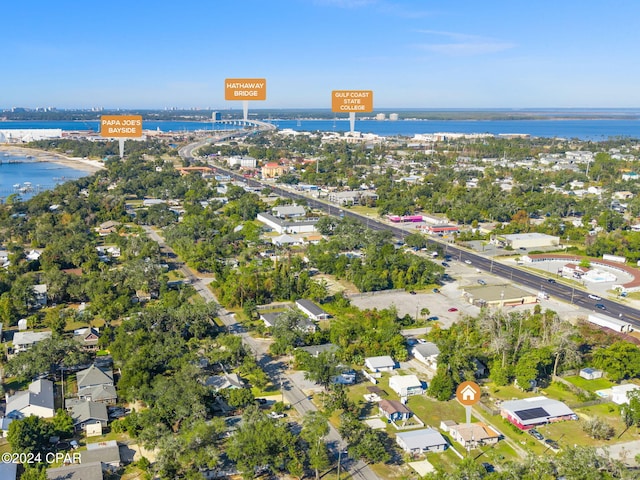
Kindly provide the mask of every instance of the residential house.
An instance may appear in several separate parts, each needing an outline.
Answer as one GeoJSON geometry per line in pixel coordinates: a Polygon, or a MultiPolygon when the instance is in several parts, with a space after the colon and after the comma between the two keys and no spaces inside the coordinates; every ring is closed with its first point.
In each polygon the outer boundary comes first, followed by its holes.
{"type": "Polygon", "coordinates": [[[240,389],[245,388],[245,382],[236,374],[232,373],[230,374],[216,375],[208,377],[205,382],[205,385],[212,388],[216,391],[224,390],[229,389],[240,389]]]}
{"type": "Polygon", "coordinates": [[[539,425],[566,420],[578,420],[577,416],[567,405],[562,402],[541,396],[518,400],[508,401],[501,403],[501,416],[522,430],[526,430],[539,425]]]}
{"type": "Polygon", "coordinates": [[[6,394],[6,407],[5,411],[7,415],[16,415],[12,412],[17,412],[25,417],[33,415],[43,418],[51,418],[55,416],[54,392],[54,383],[46,379],[40,379],[31,383],[27,390],[19,391],[12,395],[6,394]]]}
{"type": "Polygon", "coordinates": [[[338,350],[338,346],[332,343],[326,343],[326,344],[306,346],[304,347],[298,347],[297,350],[302,350],[307,352],[313,357],[318,357],[319,354],[325,352],[334,353],[338,350]]]}
{"type": "Polygon", "coordinates": [[[260,313],[260,318],[263,322],[267,328],[271,328],[274,326],[277,319],[282,313],[283,312],[277,312],[273,313],[260,313]]]}
{"type": "Polygon", "coordinates": [[[369,369],[372,373],[383,372],[383,371],[390,372],[395,368],[396,364],[394,360],[389,356],[377,356],[375,357],[369,357],[365,358],[365,367],[369,369]]]}
{"type": "Polygon", "coordinates": [[[12,341],[15,354],[27,350],[35,344],[41,341],[52,337],[52,331],[33,332],[35,331],[26,331],[22,332],[15,332],[12,341]]]}
{"type": "Polygon", "coordinates": [[[117,233],[117,227],[121,226],[120,222],[111,220],[101,223],[96,229],[97,233],[101,236],[106,236],[112,233],[117,233]]]}
{"type": "Polygon", "coordinates": [[[422,382],[418,379],[416,375],[394,375],[389,380],[389,387],[397,393],[401,397],[405,397],[415,395],[420,395],[424,393],[424,388],[422,382]]]}
{"type": "Polygon", "coordinates": [[[0,462],[0,478],[3,480],[17,480],[17,468],[18,464],[10,462],[4,463],[6,462],[0,462]]]}
{"type": "Polygon", "coordinates": [[[76,376],[78,392],[78,398],[82,400],[88,400],[109,405],[117,403],[117,393],[114,385],[113,372],[109,369],[99,367],[94,364],[87,369],[77,372],[76,376]]]}
{"type": "Polygon", "coordinates": [[[499,433],[489,426],[480,422],[468,424],[458,424],[449,426],[449,432],[454,440],[460,444],[465,448],[477,448],[478,446],[494,444],[498,442],[501,436],[499,433]]]}
{"type": "Polygon", "coordinates": [[[74,402],[69,409],[69,413],[73,420],[74,428],[78,431],[87,431],[98,429],[100,435],[102,433],[102,429],[106,427],[108,423],[108,414],[106,404],[86,400],[79,402],[74,402]]]}
{"type": "Polygon", "coordinates": [[[395,400],[389,400],[385,399],[378,402],[379,413],[386,418],[391,421],[397,421],[406,420],[413,416],[413,413],[406,405],[399,401],[395,400]]]}
{"type": "Polygon", "coordinates": [[[295,302],[297,307],[309,318],[316,321],[325,320],[330,318],[330,314],[325,311],[320,307],[313,302],[309,300],[305,299],[300,299],[295,302]]]}
{"type": "Polygon", "coordinates": [[[432,342],[428,342],[423,344],[418,344],[413,347],[411,352],[414,357],[421,362],[430,367],[437,370],[437,359],[440,352],[436,344],[432,342]]]}
{"type": "Polygon", "coordinates": [[[87,450],[82,452],[82,463],[87,463],[100,462],[103,470],[110,470],[112,471],[120,467],[122,463],[119,448],[116,440],[111,440],[100,442],[87,444],[87,450]]]}
{"type": "Polygon", "coordinates": [[[48,298],[47,294],[48,288],[46,284],[39,284],[33,286],[34,298],[36,306],[46,306],[47,304],[48,298]]]}
{"type": "Polygon", "coordinates": [[[639,385],[631,384],[624,384],[620,385],[615,385],[610,388],[611,392],[610,397],[611,401],[619,405],[625,404],[629,402],[628,393],[632,392],[640,389],[639,385]]]}
{"type": "Polygon", "coordinates": [[[98,341],[100,337],[99,329],[91,327],[86,328],[78,329],[74,331],[74,338],[80,345],[82,349],[89,351],[94,351],[98,350],[98,341]]]}
{"type": "Polygon", "coordinates": [[[412,454],[418,454],[430,452],[443,452],[448,446],[448,442],[439,432],[432,428],[423,429],[396,433],[396,443],[406,452],[412,454]]]}
{"type": "Polygon", "coordinates": [[[78,463],[56,468],[51,468],[46,470],[47,480],[102,480],[104,479],[102,466],[100,462],[87,463],[83,462],[82,463],[78,463]]]}

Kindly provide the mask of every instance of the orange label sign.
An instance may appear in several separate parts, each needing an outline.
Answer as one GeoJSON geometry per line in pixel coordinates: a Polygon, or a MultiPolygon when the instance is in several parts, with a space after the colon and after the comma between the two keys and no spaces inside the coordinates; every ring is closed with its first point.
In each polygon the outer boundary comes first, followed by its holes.
{"type": "Polygon", "coordinates": [[[332,112],[373,112],[373,92],[370,90],[334,90],[332,93],[332,112]]]}
{"type": "Polygon", "coordinates": [[[225,80],[225,100],[266,100],[266,79],[262,78],[229,78],[225,80]]]}
{"type": "Polygon", "coordinates": [[[102,115],[100,122],[100,134],[102,137],[119,138],[123,138],[142,137],[142,116],[138,115],[102,115]]]}
{"type": "Polygon", "coordinates": [[[466,381],[457,386],[456,392],[456,398],[462,405],[469,406],[473,405],[479,402],[481,395],[481,391],[479,386],[474,382],[470,381],[466,381]]]}

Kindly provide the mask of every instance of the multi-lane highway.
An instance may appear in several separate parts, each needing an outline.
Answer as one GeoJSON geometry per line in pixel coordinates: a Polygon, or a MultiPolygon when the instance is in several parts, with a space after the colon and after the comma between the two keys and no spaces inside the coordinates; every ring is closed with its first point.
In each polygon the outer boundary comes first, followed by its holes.
{"type": "MultiPolygon", "coordinates": [[[[434,239],[427,239],[434,246],[446,247],[447,253],[454,260],[470,263],[473,267],[538,291],[542,290],[548,294],[562,300],[599,314],[623,319],[634,325],[635,329],[640,329],[640,311],[632,307],[606,299],[595,301],[589,298],[586,292],[560,279],[549,281],[549,278],[534,274],[521,268],[513,267],[478,254],[466,249],[434,239]],[[604,306],[605,310],[595,308],[596,303],[604,306]]],[[[402,228],[338,207],[329,203],[278,187],[270,183],[265,183],[243,177],[237,173],[216,165],[216,167],[237,180],[245,182],[250,186],[259,188],[268,187],[280,196],[297,200],[303,200],[311,207],[326,211],[330,214],[347,216],[367,224],[369,228],[377,230],[389,230],[398,238],[404,238],[409,232],[402,228]]],[[[195,150],[191,148],[190,153],[195,150]]]]}

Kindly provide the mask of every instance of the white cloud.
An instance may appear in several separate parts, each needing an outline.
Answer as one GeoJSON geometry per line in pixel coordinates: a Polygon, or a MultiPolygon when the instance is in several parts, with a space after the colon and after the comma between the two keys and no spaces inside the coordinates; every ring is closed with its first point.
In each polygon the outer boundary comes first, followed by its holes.
{"type": "Polygon", "coordinates": [[[438,37],[447,41],[435,41],[431,43],[418,44],[414,46],[419,49],[450,56],[467,56],[480,55],[498,52],[514,48],[516,44],[508,42],[500,41],[480,36],[454,32],[426,30],[422,30],[419,32],[434,37],[438,37]]]}

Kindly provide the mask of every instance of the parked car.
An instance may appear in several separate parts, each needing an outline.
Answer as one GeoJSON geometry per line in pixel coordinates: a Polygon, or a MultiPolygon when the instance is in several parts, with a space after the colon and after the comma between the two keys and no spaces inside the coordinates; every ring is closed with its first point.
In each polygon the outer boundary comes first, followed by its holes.
{"type": "Polygon", "coordinates": [[[546,282],[551,283],[556,283],[556,280],[551,278],[550,278],[546,280],[548,281],[546,282]]]}
{"type": "Polygon", "coordinates": [[[593,300],[599,301],[603,299],[602,298],[598,296],[593,294],[589,294],[588,297],[589,298],[593,300]]]}
{"type": "Polygon", "coordinates": [[[479,279],[478,278],[477,283],[481,285],[486,285],[486,281],[482,280],[484,279],[479,279]]]}
{"type": "Polygon", "coordinates": [[[413,291],[408,292],[412,295],[416,295],[417,293],[416,292],[412,290],[413,291]]]}
{"type": "Polygon", "coordinates": [[[441,291],[437,288],[433,288],[433,293],[438,293],[441,291]]]}
{"type": "Polygon", "coordinates": [[[487,462],[483,462],[482,465],[486,472],[489,473],[494,472],[494,470],[495,470],[493,465],[487,462]]]}
{"type": "Polygon", "coordinates": [[[596,306],[595,307],[601,310],[606,310],[606,306],[604,304],[598,303],[594,305],[596,306]]]}
{"type": "Polygon", "coordinates": [[[285,418],[287,415],[284,413],[280,413],[273,411],[275,412],[270,412],[268,415],[268,417],[276,419],[285,418]]]}
{"type": "Polygon", "coordinates": [[[541,434],[535,429],[530,429],[532,430],[529,430],[530,435],[531,435],[538,440],[542,441],[543,439],[544,441],[544,436],[541,434]]]}
{"type": "Polygon", "coordinates": [[[452,307],[448,309],[448,312],[456,312],[459,310],[455,307],[452,307]]]}
{"type": "Polygon", "coordinates": [[[471,265],[473,263],[469,260],[465,260],[464,263],[471,265]]]}
{"type": "Polygon", "coordinates": [[[550,439],[546,439],[545,442],[545,444],[549,446],[551,449],[555,450],[559,450],[560,448],[558,443],[554,440],[550,439]]]}
{"type": "Polygon", "coordinates": [[[432,316],[427,318],[427,321],[436,321],[440,318],[437,316],[432,316]]]}
{"type": "Polygon", "coordinates": [[[444,260],[442,263],[442,266],[447,267],[451,266],[446,262],[444,260]]]}

